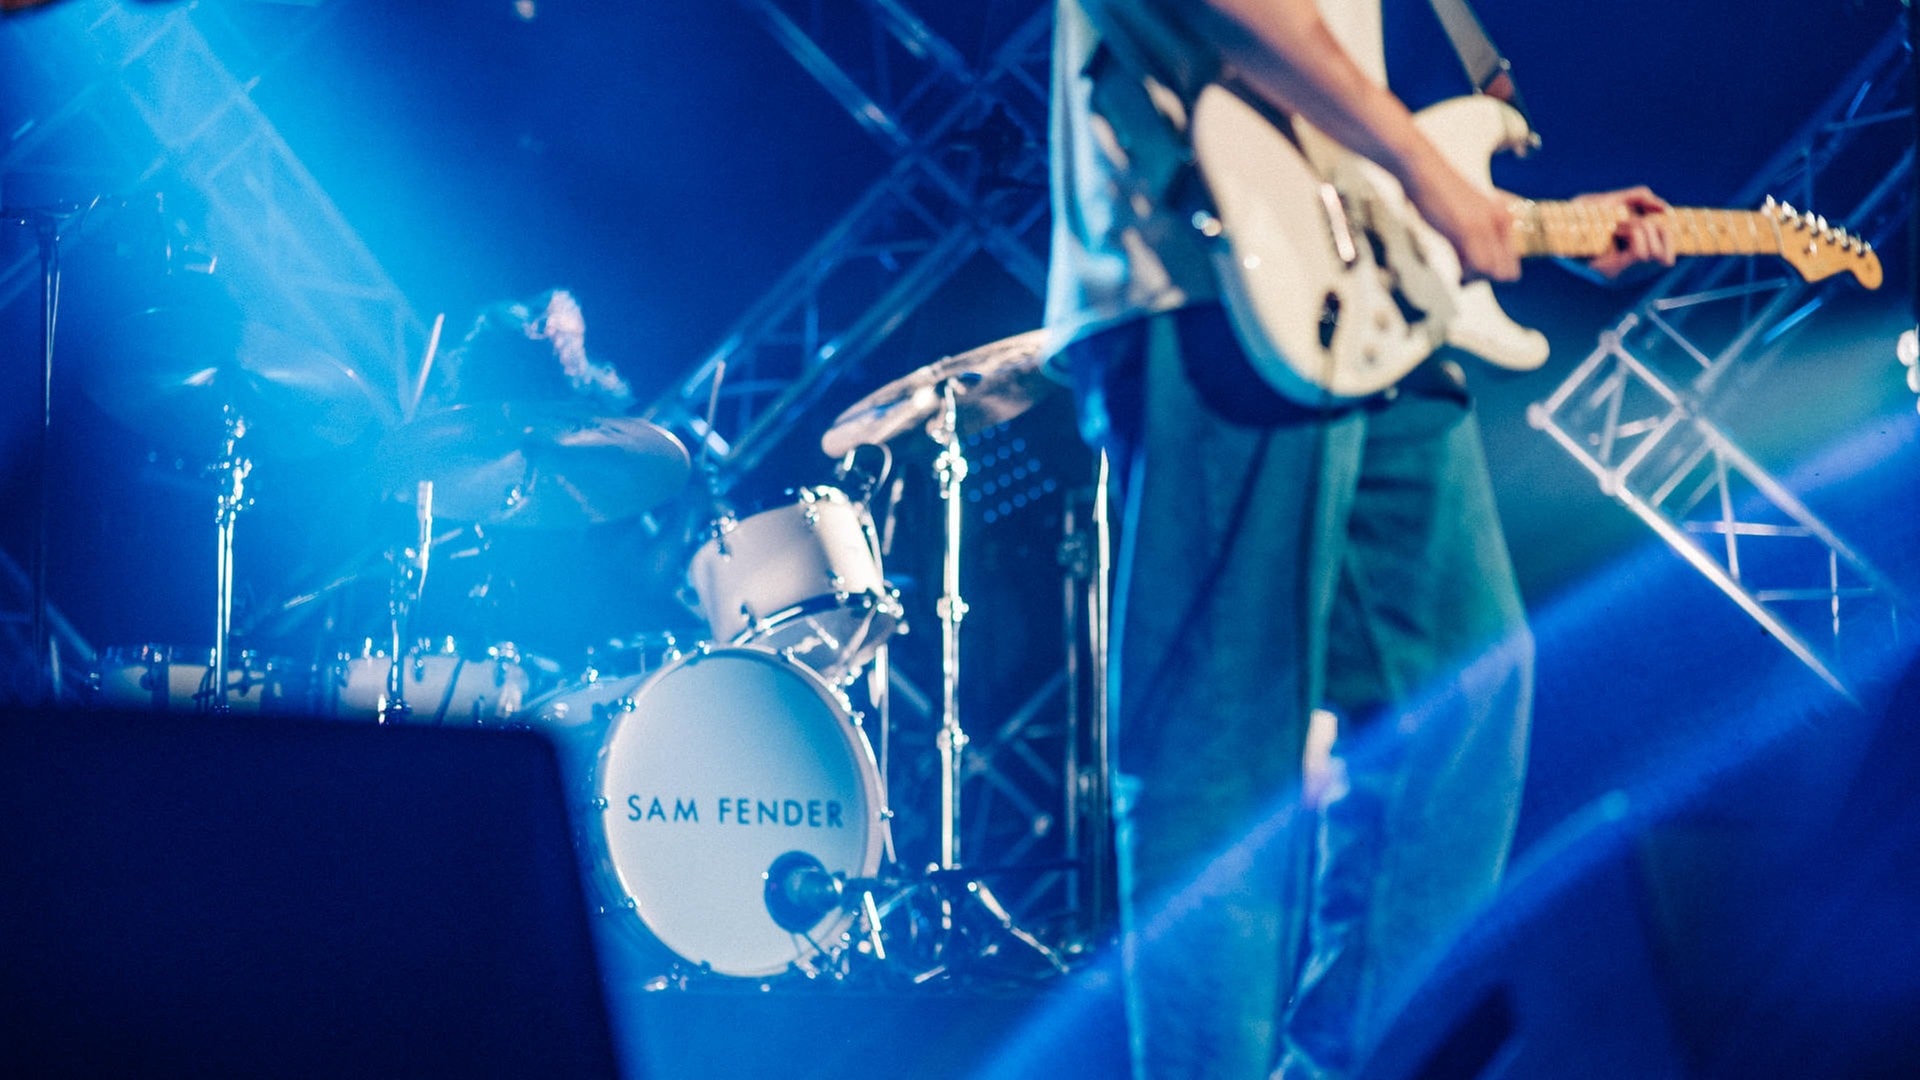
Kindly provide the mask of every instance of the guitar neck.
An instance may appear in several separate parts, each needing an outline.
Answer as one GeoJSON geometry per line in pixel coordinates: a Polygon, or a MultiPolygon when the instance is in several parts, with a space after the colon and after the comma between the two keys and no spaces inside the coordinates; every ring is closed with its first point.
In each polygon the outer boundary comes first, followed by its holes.
{"type": "MultiPolygon", "coordinates": [[[[1872,245],[1817,216],[1769,199],[1759,211],[1677,208],[1668,211],[1669,229],[1676,255],[1779,255],[1809,283],[1846,271],[1867,289],[1879,288],[1884,274],[1872,245]]],[[[1611,249],[1617,227],[1629,210],[1616,204],[1587,201],[1522,202],[1515,206],[1517,239],[1521,254],[1591,259],[1611,249]]]]}
{"type": "MultiPolygon", "coordinates": [[[[1547,256],[1583,259],[1595,258],[1613,249],[1615,230],[1629,211],[1616,205],[1571,201],[1547,201],[1522,204],[1517,217],[1517,237],[1522,256],[1547,256]]],[[[1674,208],[1668,213],[1676,255],[1740,255],[1781,254],[1784,244],[1776,221],[1762,212],[1703,208],[1674,208]]]]}

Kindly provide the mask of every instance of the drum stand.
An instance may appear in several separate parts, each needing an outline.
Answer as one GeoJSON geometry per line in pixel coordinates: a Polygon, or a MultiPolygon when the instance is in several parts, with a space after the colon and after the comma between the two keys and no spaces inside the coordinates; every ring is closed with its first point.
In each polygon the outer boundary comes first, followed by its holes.
{"type": "MultiPolygon", "coordinates": [[[[942,713],[937,744],[941,760],[940,862],[929,877],[937,887],[962,882],[961,898],[986,912],[1002,932],[1029,948],[1061,974],[1069,968],[1055,951],[1021,928],[980,877],[963,870],[960,849],[962,765],[968,738],[960,722],[958,697],[960,654],[959,631],[967,609],[960,590],[962,489],[968,466],[961,449],[954,378],[941,382],[942,407],[937,421],[928,430],[941,447],[935,466],[944,513],[942,593],[936,605],[942,631],[942,713]]],[[[943,889],[939,905],[944,952],[950,949],[954,933],[954,897],[943,889]]],[[[943,972],[950,964],[944,962],[920,978],[930,978],[943,972]]]]}
{"type": "Polygon", "coordinates": [[[239,443],[246,433],[246,421],[230,404],[223,407],[224,430],[221,456],[210,469],[221,481],[217,499],[216,622],[209,687],[203,687],[198,698],[201,711],[224,716],[229,710],[229,639],[232,627],[234,566],[233,553],[235,525],[239,513],[249,505],[244,493],[245,481],[251,469],[251,461],[239,454],[239,443]]]}
{"type": "Polygon", "coordinates": [[[376,718],[380,725],[403,725],[411,719],[412,709],[405,696],[405,676],[408,648],[412,641],[412,613],[422,596],[433,538],[432,481],[420,481],[416,486],[415,509],[419,528],[414,547],[397,552],[394,558],[389,600],[390,663],[384,702],[376,718]]]}

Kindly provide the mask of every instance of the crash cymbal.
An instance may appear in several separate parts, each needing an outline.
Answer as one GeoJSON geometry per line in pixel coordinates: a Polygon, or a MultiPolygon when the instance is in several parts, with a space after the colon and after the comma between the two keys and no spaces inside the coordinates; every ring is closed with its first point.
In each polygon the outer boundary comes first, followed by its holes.
{"type": "Polygon", "coordinates": [[[937,361],[885,385],[842,412],[820,442],[824,452],[833,457],[841,457],[861,445],[880,445],[916,426],[935,422],[941,410],[943,383],[953,383],[960,431],[967,435],[1016,418],[1057,389],[1057,383],[1041,370],[1047,334],[1042,329],[1005,338],[937,361]]]}
{"type": "Polygon", "coordinates": [[[434,482],[433,505],[436,516],[486,524],[532,528],[574,528],[636,516],[675,494],[686,480],[691,467],[687,451],[670,432],[641,418],[584,416],[579,402],[503,402],[460,405],[423,416],[391,432],[375,451],[374,475],[384,492],[409,500],[421,480],[434,482]]]}
{"type": "Polygon", "coordinates": [[[249,452],[300,457],[352,444],[384,415],[385,406],[359,370],[298,337],[254,320],[235,328],[217,326],[218,317],[185,305],[150,308],[118,322],[90,348],[81,384],[102,411],[128,427],[175,450],[217,445],[228,408],[246,420],[249,452]]]}

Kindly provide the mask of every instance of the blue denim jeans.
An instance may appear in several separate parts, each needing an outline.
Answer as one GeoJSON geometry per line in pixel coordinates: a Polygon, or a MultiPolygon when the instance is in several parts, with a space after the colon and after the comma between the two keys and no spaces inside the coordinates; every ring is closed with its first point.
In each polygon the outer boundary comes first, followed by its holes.
{"type": "Polygon", "coordinates": [[[1309,411],[1280,400],[1249,370],[1219,307],[1202,306],[1140,320],[1081,342],[1069,355],[1086,436],[1110,454],[1123,505],[1113,637],[1113,742],[1125,968],[1136,1074],[1151,1078],[1238,1077],[1348,1075],[1437,951],[1495,888],[1510,844],[1522,784],[1533,656],[1469,401],[1457,382],[1430,363],[1390,397],[1339,410],[1309,411]],[[1318,813],[1300,801],[1301,756],[1312,706],[1338,711],[1347,793],[1318,813]]]}

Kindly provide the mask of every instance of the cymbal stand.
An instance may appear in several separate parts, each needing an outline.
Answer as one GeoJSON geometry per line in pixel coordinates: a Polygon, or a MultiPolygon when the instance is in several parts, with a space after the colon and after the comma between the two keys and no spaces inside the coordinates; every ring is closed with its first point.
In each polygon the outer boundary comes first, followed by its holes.
{"type": "MultiPolygon", "coordinates": [[[[936,740],[941,760],[941,804],[940,869],[951,870],[959,867],[961,760],[968,739],[959,721],[959,631],[968,609],[960,593],[961,490],[968,468],[959,440],[956,395],[952,379],[941,383],[942,406],[936,439],[942,448],[934,463],[944,515],[942,589],[936,608],[942,631],[942,699],[941,728],[936,740]]],[[[951,913],[943,911],[943,923],[951,913]]]]}
{"type": "Polygon", "coordinates": [[[389,595],[390,662],[385,698],[377,721],[384,726],[404,724],[411,719],[412,709],[405,696],[405,675],[408,647],[412,640],[412,613],[423,593],[433,539],[432,480],[417,482],[415,504],[418,529],[415,546],[396,553],[389,595]]]}
{"type": "Polygon", "coordinates": [[[237,517],[250,503],[245,494],[245,481],[251,470],[251,461],[239,453],[239,446],[246,433],[246,421],[230,404],[223,407],[224,430],[221,456],[210,469],[221,481],[217,498],[216,619],[210,687],[202,687],[201,709],[220,716],[229,711],[228,695],[229,645],[233,613],[233,542],[237,517]]]}
{"type": "MultiPolygon", "coordinates": [[[[968,468],[961,446],[956,391],[957,378],[941,382],[942,412],[928,431],[942,447],[934,463],[945,514],[941,595],[936,606],[942,629],[942,715],[937,744],[941,760],[941,820],[940,863],[931,877],[937,881],[964,881],[965,895],[985,910],[1002,931],[1028,947],[1059,972],[1067,973],[1068,967],[1056,952],[1020,927],[980,877],[962,871],[960,844],[963,755],[968,739],[961,724],[958,696],[960,661],[959,629],[968,609],[960,590],[962,501],[961,490],[968,468]]],[[[941,929],[950,944],[953,930],[953,901],[943,893],[940,902],[941,929]]]]}

